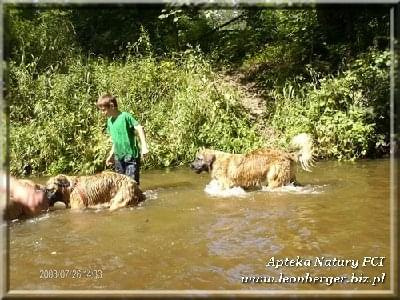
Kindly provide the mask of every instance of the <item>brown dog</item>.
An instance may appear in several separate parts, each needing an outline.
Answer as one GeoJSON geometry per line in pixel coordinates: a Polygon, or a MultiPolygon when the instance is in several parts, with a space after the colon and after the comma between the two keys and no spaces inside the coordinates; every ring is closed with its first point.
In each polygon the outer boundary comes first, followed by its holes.
{"type": "MultiPolygon", "coordinates": [[[[31,212],[29,210],[26,206],[21,203],[14,200],[12,196],[10,196],[9,202],[5,208],[3,217],[5,221],[6,220],[23,219],[28,217],[32,217],[35,215],[41,213],[39,212],[38,212],[34,214],[31,212]]],[[[31,180],[25,179],[14,179],[22,186],[24,186],[33,188],[36,190],[41,190],[45,192],[45,190],[44,186],[36,183],[31,180]]],[[[47,204],[48,199],[45,199],[45,204],[46,210],[49,205],[48,202],[47,204]]]]}
{"type": "Polygon", "coordinates": [[[58,201],[64,202],[67,207],[76,208],[83,208],[96,206],[102,204],[112,210],[131,205],[135,205],[146,198],[135,181],[129,177],[124,175],[109,171],[106,171],[99,174],[88,176],[67,176],[61,174],[49,179],[47,183],[46,188],[50,195],[50,203],[53,204],[58,201]]]}
{"type": "Polygon", "coordinates": [[[266,148],[255,150],[247,154],[233,154],[207,149],[203,149],[199,151],[195,160],[190,166],[198,173],[205,171],[210,172],[212,178],[217,180],[224,189],[234,187],[240,187],[244,188],[259,187],[266,181],[267,185],[272,188],[283,186],[295,181],[296,166],[296,162],[299,162],[302,168],[308,171],[313,162],[313,150],[312,141],[309,135],[303,133],[296,136],[292,139],[292,145],[298,150],[293,152],[288,152],[266,148]]]}

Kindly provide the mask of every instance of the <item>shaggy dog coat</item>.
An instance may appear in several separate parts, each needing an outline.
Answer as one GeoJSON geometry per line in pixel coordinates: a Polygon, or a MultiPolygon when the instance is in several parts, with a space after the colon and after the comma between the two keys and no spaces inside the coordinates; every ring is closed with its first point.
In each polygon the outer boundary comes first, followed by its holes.
{"type": "Polygon", "coordinates": [[[83,208],[96,206],[100,205],[108,207],[112,210],[131,205],[136,205],[146,198],[134,180],[128,176],[113,172],[106,171],[99,174],[88,176],[67,176],[61,174],[49,179],[45,188],[52,193],[50,199],[51,203],[59,201],[64,202],[67,207],[76,208],[83,208]]]}
{"type": "Polygon", "coordinates": [[[212,178],[217,180],[223,188],[240,187],[247,188],[260,187],[265,181],[269,187],[273,188],[285,185],[295,181],[296,167],[296,163],[299,163],[302,168],[308,171],[313,162],[313,155],[312,142],[310,136],[306,134],[302,134],[295,136],[292,140],[292,144],[297,150],[292,152],[288,152],[281,150],[277,150],[265,148],[255,150],[246,154],[231,154],[219,151],[208,149],[203,149],[199,151],[195,160],[191,166],[198,173],[205,171],[210,172],[212,178]]]}

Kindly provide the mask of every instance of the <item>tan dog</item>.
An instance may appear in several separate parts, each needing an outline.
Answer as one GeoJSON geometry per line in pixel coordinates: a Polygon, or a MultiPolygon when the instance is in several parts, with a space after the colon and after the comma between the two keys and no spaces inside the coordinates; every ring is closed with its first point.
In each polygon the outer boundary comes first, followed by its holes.
{"type": "MultiPolygon", "coordinates": [[[[11,197],[10,196],[9,202],[5,208],[3,217],[5,221],[6,220],[23,219],[28,217],[32,217],[34,216],[31,212],[30,213],[28,208],[21,203],[16,201],[11,197]]],[[[44,186],[36,183],[31,180],[25,179],[15,179],[23,186],[32,187],[37,190],[41,190],[45,191],[44,186]]],[[[48,204],[45,205],[48,206],[48,204]]],[[[39,211],[38,214],[40,213],[39,211]]]]}
{"type": "Polygon", "coordinates": [[[283,186],[293,182],[295,182],[296,162],[299,162],[302,168],[308,171],[313,162],[313,150],[312,141],[309,135],[303,133],[296,136],[292,139],[292,144],[298,151],[290,152],[265,148],[256,150],[246,154],[231,154],[220,151],[205,149],[199,151],[195,160],[191,165],[194,170],[198,173],[205,171],[210,172],[212,178],[217,180],[224,189],[234,187],[241,187],[245,188],[260,187],[265,181],[270,188],[283,186]]]}
{"type": "Polygon", "coordinates": [[[135,205],[146,198],[135,181],[129,177],[124,175],[109,171],[106,171],[99,174],[88,176],[67,176],[61,174],[49,179],[47,183],[46,188],[50,194],[50,202],[53,204],[58,201],[64,202],[67,207],[76,208],[81,208],[92,207],[101,205],[108,207],[112,210],[131,205],[135,205]]]}

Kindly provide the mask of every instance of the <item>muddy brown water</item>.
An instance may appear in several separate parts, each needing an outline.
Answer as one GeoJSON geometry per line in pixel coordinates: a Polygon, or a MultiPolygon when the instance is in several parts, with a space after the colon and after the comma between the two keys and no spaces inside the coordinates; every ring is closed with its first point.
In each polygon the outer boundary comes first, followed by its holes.
{"type": "Polygon", "coordinates": [[[390,283],[390,160],[369,160],[352,163],[344,163],[328,161],[318,162],[312,173],[298,171],[298,180],[304,187],[289,187],[272,191],[266,189],[246,193],[234,189],[230,196],[205,192],[205,186],[211,181],[207,174],[196,175],[189,168],[142,172],[142,187],[148,198],[140,207],[123,209],[113,212],[102,210],[72,211],[60,206],[55,210],[30,220],[12,222],[9,226],[9,289],[15,290],[279,290],[389,290],[390,283]],[[369,257],[385,257],[370,261],[369,257]]]}

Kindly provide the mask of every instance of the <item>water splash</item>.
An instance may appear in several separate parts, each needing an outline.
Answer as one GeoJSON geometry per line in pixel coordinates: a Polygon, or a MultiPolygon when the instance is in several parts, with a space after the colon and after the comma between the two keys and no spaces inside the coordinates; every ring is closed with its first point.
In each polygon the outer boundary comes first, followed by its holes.
{"type": "Polygon", "coordinates": [[[209,184],[207,184],[204,190],[206,193],[212,196],[223,197],[244,197],[248,194],[243,188],[239,187],[235,187],[227,189],[223,189],[220,184],[217,180],[213,179],[209,184]]]}
{"type": "MultiPolygon", "coordinates": [[[[304,194],[319,194],[323,193],[324,186],[313,185],[297,186],[292,183],[282,187],[275,188],[271,188],[267,186],[262,186],[259,191],[262,192],[285,193],[304,194]]],[[[204,190],[209,195],[217,197],[245,197],[249,195],[254,190],[250,191],[246,191],[240,187],[235,187],[227,189],[223,189],[219,182],[214,179],[209,183],[207,184],[204,190]]]]}
{"type": "Polygon", "coordinates": [[[281,193],[283,192],[287,193],[304,194],[319,194],[323,193],[323,186],[313,185],[297,186],[292,183],[291,184],[284,186],[276,188],[271,188],[267,186],[262,186],[261,191],[262,192],[277,192],[281,193]]]}
{"type": "Polygon", "coordinates": [[[26,220],[27,223],[33,223],[35,224],[43,220],[48,219],[50,218],[50,214],[49,213],[46,213],[42,214],[38,216],[26,220]]]}
{"type": "Polygon", "coordinates": [[[158,198],[158,194],[157,190],[153,190],[149,189],[144,192],[146,199],[147,200],[153,200],[158,198]]]}

